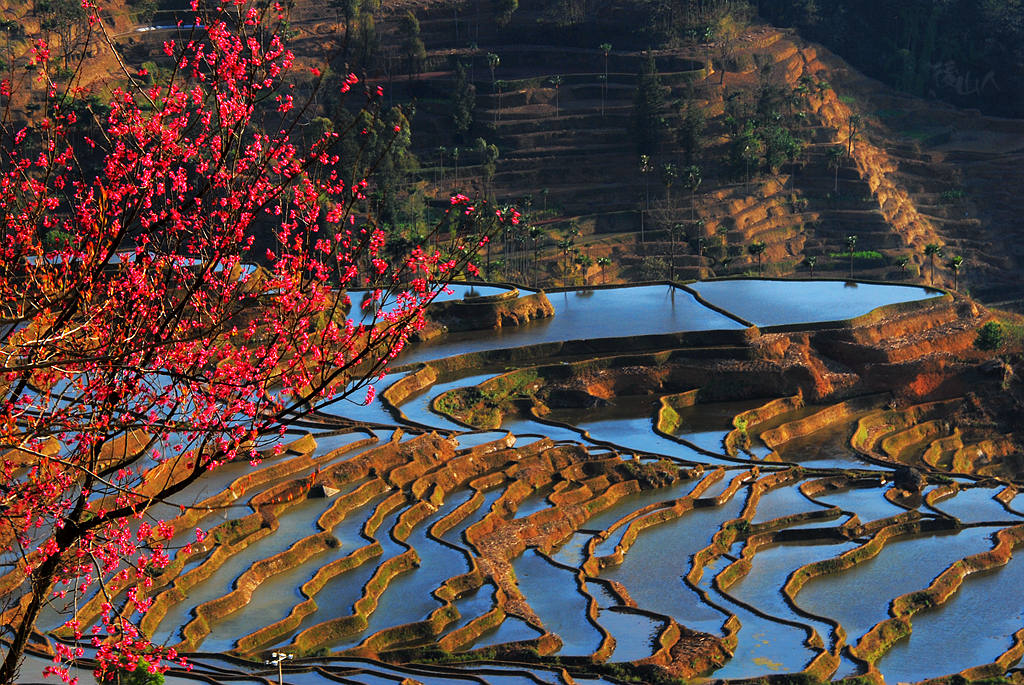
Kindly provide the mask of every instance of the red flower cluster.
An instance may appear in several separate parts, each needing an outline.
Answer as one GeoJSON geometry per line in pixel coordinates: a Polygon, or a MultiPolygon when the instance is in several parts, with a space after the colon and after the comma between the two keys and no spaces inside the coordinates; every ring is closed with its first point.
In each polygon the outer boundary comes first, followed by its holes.
{"type": "MultiPolygon", "coordinates": [[[[466,267],[470,251],[416,250],[397,258],[386,249],[386,235],[365,216],[366,181],[345,185],[331,132],[304,149],[287,135],[300,111],[281,84],[295,60],[273,29],[283,10],[236,0],[213,0],[210,8],[195,3],[194,37],[164,44],[172,76],[148,86],[114,90],[101,134],[86,138],[74,112],[52,87],[46,114],[4,143],[0,191],[0,433],[0,555],[21,559],[0,581],[0,593],[29,588],[2,617],[16,638],[0,666],[0,682],[10,682],[44,601],[78,595],[83,601],[61,630],[62,636],[94,646],[101,670],[133,667],[143,657],[155,671],[180,658],[174,650],[151,645],[138,626],[152,603],[154,582],[177,557],[206,553],[215,542],[196,527],[209,512],[188,507],[187,489],[213,467],[239,458],[255,462],[290,420],[332,398],[364,390],[367,403],[375,397],[372,384],[423,322],[423,310],[450,276],[466,267]],[[176,519],[153,517],[149,509],[158,502],[182,507],[176,519]],[[370,288],[362,308],[350,312],[346,289],[370,288]],[[282,122],[271,134],[258,124],[270,116],[282,122]],[[100,583],[105,590],[85,601],[100,583]]],[[[82,655],[81,643],[59,645],[53,672],[70,681],[67,662],[82,655]]],[[[451,205],[464,220],[482,217],[468,197],[455,196],[451,205]]],[[[48,51],[40,44],[32,52],[41,78],[49,83],[48,51]]],[[[343,94],[360,80],[351,73],[339,85],[343,94]]],[[[496,212],[498,222],[517,222],[516,212],[496,212]]],[[[14,98],[13,89],[4,81],[0,100],[14,98]]]]}

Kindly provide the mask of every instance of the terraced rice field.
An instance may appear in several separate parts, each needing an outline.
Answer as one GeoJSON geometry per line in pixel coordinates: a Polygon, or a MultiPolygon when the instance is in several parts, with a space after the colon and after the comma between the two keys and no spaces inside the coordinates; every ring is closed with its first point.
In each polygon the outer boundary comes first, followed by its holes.
{"type": "MultiPolygon", "coordinates": [[[[211,529],[207,542],[182,552],[157,586],[144,626],[157,640],[194,654],[195,672],[169,674],[168,683],[224,681],[266,684],[278,675],[264,660],[272,650],[296,655],[284,664],[285,683],[609,683],[626,673],[620,664],[668,666],[677,675],[735,678],[802,672],[823,679],[877,673],[893,684],[959,673],[977,677],[1006,674],[1024,652],[1021,587],[1024,564],[1010,554],[1024,541],[1024,520],[1012,504],[1015,490],[954,468],[914,501],[890,489],[892,470],[901,458],[923,459],[931,446],[946,462],[970,465],[970,439],[952,446],[947,428],[904,434],[929,416],[926,407],[895,417],[883,404],[867,400],[813,432],[794,428],[828,407],[784,406],[776,397],[688,406],[670,431],[659,420],[659,397],[620,397],[608,407],[504,414],[500,429],[478,430],[436,410],[438,396],[465,386],[482,387],[511,368],[571,364],[613,356],[594,341],[630,336],[624,347],[658,347],[656,336],[673,331],[742,331],[748,318],[775,325],[808,321],[803,310],[857,316],[880,304],[932,298],[936,293],[915,288],[883,289],[877,301],[860,285],[855,308],[822,306],[845,289],[811,283],[771,284],[793,303],[787,308],[757,307],[758,289],[742,282],[742,290],[726,294],[719,283],[694,288],[722,310],[710,308],[690,293],[667,285],[550,294],[556,317],[512,332],[483,332],[411,348],[382,384],[383,404],[365,408],[339,402],[288,438],[287,449],[256,469],[228,464],[181,502],[219,505],[190,524],[211,529]],[[434,379],[401,387],[428,367],[434,379]],[[751,442],[737,449],[737,430],[751,442]]],[[[36,682],[43,657],[30,657],[21,682],[36,682]]],[[[89,622],[98,605],[81,598],[79,617],[89,622]]],[[[682,354],[706,354],[696,344],[682,354]]]]}

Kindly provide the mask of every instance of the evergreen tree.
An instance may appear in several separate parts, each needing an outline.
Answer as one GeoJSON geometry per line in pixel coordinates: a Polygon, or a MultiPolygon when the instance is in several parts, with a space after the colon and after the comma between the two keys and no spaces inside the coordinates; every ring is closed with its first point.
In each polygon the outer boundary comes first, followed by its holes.
{"type": "Polygon", "coordinates": [[[464,66],[459,62],[456,67],[456,78],[451,100],[452,112],[452,120],[456,139],[461,140],[470,129],[473,123],[476,100],[475,86],[468,81],[464,66]]]}
{"type": "Polygon", "coordinates": [[[411,10],[406,12],[401,22],[401,29],[404,35],[404,46],[407,62],[407,69],[410,79],[415,75],[422,73],[426,56],[425,46],[421,38],[421,31],[419,21],[411,10]]]}
{"type": "Polygon", "coordinates": [[[684,160],[687,166],[694,164],[697,157],[703,145],[703,136],[706,125],[706,118],[704,110],[690,101],[684,106],[677,135],[677,140],[684,153],[684,160]]]}
{"type": "Polygon", "coordinates": [[[658,149],[664,137],[665,123],[664,115],[665,103],[665,93],[659,78],[653,54],[649,50],[639,77],[638,85],[635,93],[631,125],[634,142],[639,155],[653,155],[658,149]]]}

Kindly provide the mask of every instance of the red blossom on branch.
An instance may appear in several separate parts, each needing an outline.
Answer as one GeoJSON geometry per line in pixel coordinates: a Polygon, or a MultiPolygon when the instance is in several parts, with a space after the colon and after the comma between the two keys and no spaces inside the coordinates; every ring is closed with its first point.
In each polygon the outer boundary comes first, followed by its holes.
{"type": "MultiPolygon", "coordinates": [[[[0,666],[0,682],[12,682],[42,607],[81,596],[84,605],[68,615],[50,672],[70,681],[67,662],[82,656],[82,643],[95,647],[99,671],[134,667],[142,657],[157,671],[182,660],[174,649],[151,645],[139,625],[153,601],[150,591],[175,555],[203,554],[216,542],[199,525],[206,514],[179,497],[207,471],[232,460],[259,461],[264,450],[279,453],[278,437],[289,422],[336,398],[362,392],[372,402],[373,385],[424,320],[424,310],[446,281],[462,269],[475,273],[464,245],[453,245],[450,254],[418,248],[396,259],[387,249],[387,237],[367,212],[368,181],[344,182],[334,132],[303,145],[290,134],[307,114],[281,86],[295,60],[275,31],[284,10],[236,0],[193,2],[194,26],[163,46],[171,76],[143,88],[126,68],[125,85],[112,91],[98,129],[88,137],[67,98],[88,96],[87,91],[60,92],[50,79],[46,44],[35,45],[32,59],[48,92],[47,110],[29,126],[0,130],[0,559],[9,563],[0,579],[0,627],[11,643],[0,666]],[[181,515],[168,520],[149,513],[155,503],[172,504],[181,515]],[[346,289],[369,286],[362,307],[352,308],[346,289]]],[[[455,196],[448,220],[476,226],[478,236],[519,215],[478,211],[466,196],[455,196]]],[[[0,83],[0,111],[17,95],[7,80],[0,83]]],[[[338,87],[343,94],[360,80],[350,73],[338,87]]],[[[377,104],[370,102],[367,117],[378,118],[377,104]]]]}

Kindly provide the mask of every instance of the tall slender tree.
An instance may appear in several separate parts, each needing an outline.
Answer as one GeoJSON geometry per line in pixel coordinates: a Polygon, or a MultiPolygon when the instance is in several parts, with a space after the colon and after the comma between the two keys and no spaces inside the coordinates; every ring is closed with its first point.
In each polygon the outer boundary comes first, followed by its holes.
{"type": "Polygon", "coordinates": [[[652,156],[658,152],[664,137],[665,123],[664,113],[665,107],[665,90],[660,81],[653,53],[648,51],[639,77],[634,99],[631,123],[633,140],[638,153],[652,156]]]}
{"type": "Polygon", "coordinates": [[[827,160],[828,168],[834,171],[834,183],[833,192],[838,194],[838,176],[845,154],[845,149],[839,146],[834,146],[829,148],[827,155],[827,160]]]}
{"type": "Polygon", "coordinates": [[[854,261],[855,249],[859,238],[855,235],[848,235],[846,239],[846,244],[849,255],[849,275],[852,280],[853,277],[854,261]]]}
{"type": "Polygon", "coordinates": [[[935,280],[935,261],[936,257],[942,257],[944,252],[943,247],[936,243],[927,243],[924,249],[924,254],[929,258],[930,272],[930,284],[934,286],[935,280]]]}
{"type": "Polygon", "coordinates": [[[549,78],[549,81],[554,88],[555,92],[555,118],[559,118],[559,95],[560,87],[563,81],[563,77],[560,75],[554,75],[549,78]]]}
{"type": "Polygon", "coordinates": [[[691,222],[695,221],[695,195],[702,182],[702,172],[700,167],[696,165],[690,165],[684,169],[683,174],[685,185],[690,192],[691,196],[691,222]]]}
{"type": "Polygon", "coordinates": [[[945,265],[953,272],[954,278],[954,291],[958,289],[958,275],[963,263],[963,256],[957,255],[950,258],[945,265]]]}
{"type": "Polygon", "coordinates": [[[641,211],[641,243],[645,242],[645,221],[646,215],[649,210],[650,201],[649,190],[649,175],[653,170],[653,166],[650,155],[645,154],[640,154],[639,170],[644,182],[644,192],[643,205],[641,211]]]}
{"type": "Polygon", "coordinates": [[[756,257],[758,268],[758,274],[762,275],[762,256],[766,248],[766,243],[763,241],[755,241],[747,245],[747,250],[752,256],[756,257]]]}
{"type": "Polygon", "coordinates": [[[599,47],[603,54],[604,58],[604,72],[601,84],[601,114],[603,119],[605,113],[605,103],[607,91],[608,79],[608,61],[612,46],[609,42],[604,42],[599,47]]]}

